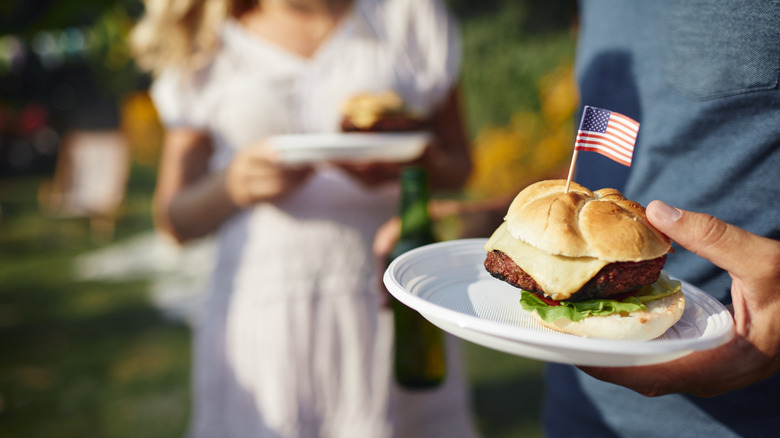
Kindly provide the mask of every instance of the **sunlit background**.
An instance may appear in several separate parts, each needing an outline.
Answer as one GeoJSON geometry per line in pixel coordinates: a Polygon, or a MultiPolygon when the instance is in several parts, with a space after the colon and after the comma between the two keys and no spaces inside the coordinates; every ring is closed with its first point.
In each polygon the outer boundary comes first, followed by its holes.
{"type": "MultiPolygon", "coordinates": [[[[128,32],[143,9],[139,0],[3,0],[0,4],[0,437],[174,437],[183,435],[189,411],[190,335],[198,317],[199,281],[210,258],[210,246],[204,241],[179,249],[153,233],[150,204],[163,132],[147,91],[149,78],[137,72],[125,42],[128,32]]],[[[461,25],[465,44],[462,85],[475,169],[459,199],[476,200],[509,194],[567,162],[572,148],[577,95],[572,75],[576,20],[575,1],[448,0],[461,25]]],[[[541,437],[538,418],[544,364],[467,344],[466,353],[476,423],[485,437],[541,437]]],[[[449,238],[457,237],[464,226],[457,217],[442,221],[440,232],[449,238]]]]}

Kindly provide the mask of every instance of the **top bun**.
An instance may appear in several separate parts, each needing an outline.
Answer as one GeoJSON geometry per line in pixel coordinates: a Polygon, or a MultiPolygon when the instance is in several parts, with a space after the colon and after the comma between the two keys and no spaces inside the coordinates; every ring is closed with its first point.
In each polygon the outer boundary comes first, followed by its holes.
{"type": "Polygon", "coordinates": [[[550,254],[571,257],[590,257],[611,262],[648,260],[663,256],[671,249],[670,239],[647,223],[644,209],[639,203],[628,200],[616,189],[603,189],[593,192],[571,181],[569,192],[564,194],[566,180],[545,180],[528,186],[517,195],[509,208],[506,216],[507,228],[513,237],[550,254]]]}

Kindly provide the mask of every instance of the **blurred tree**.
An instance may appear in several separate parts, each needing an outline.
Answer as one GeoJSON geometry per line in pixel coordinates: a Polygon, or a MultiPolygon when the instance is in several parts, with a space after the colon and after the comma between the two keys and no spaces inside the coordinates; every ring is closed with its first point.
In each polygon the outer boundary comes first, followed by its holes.
{"type": "MultiPolygon", "coordinates": [[[[47,140],[54,140],[54,147],[47,146],[44,150],[56,153],[59,139],[68,131],[81,129],[94,130],[115,129],[120,126],[120,106],[127,96],[148,86],[148,77],[136,69],[126,43],[128,33],[142,9],[141,0],[4,0],[0,9],[0,113],[0,118],[7,120],[6,127],[18,127],[19,118],[31,107],[41,108],[45,115],[47,140]]],[[[52,171],[53,153],[42,153],[33,136],[25,136],[14,130],[0,132],[0,174],[26,173],[32,171],[52,171]]]]}
{"type": "Polygon", "coordinates": [[[91,90],[82,90],[75,87],[74,91],[89,91],[93,94],[110,98],[145,87],[148,83],[147,78],[136,70],[126,44],[126,36],[142,9],[141,0],[37,0],[33,2],[26,0],[3,0],[0,18],[0,38],[15,42],[20,60],[15,68],[0,70],[4,80],[0,88],[0,98],[7,100],[42,100],[55,101],[58,96],[51,96],[59,84],[80,81],[80,88],[92,80],[91,90]],[[17,77],[23,72],[26,79],[17,77]]]}
{"type": "Polygon", "coordinates": [[[513,114],[519,110],[540,111],[540,104],[537,86],[539,79],[557,67],[563,59],[574,59],[574,27],[577,17],[576,0],[483,0],[478,2],[466,0],[448,0],[447,2],[460,21],[463,34],[463,61],[462,80],[468,124],[472,131],[472,135],[489,125],[502,126],[508,123],[513,114]]]}
{"type": "Polygon", "coordinates": [[[539,82],[537,89],[541,105],[541,111],[520,110],[516,111],[507,125],[498,127],[488,126],[481,128],[474,141],[474,169],[466,186],[471,196],[480,198],[513,195],[525,185],[538,179],[542,179],[565,164],[572,150],[574,137],[574,127],[573,116],[577,108],[579,97],[573,75],[572,60],[565,60],[558,68],[544,76],[539,82]]]}

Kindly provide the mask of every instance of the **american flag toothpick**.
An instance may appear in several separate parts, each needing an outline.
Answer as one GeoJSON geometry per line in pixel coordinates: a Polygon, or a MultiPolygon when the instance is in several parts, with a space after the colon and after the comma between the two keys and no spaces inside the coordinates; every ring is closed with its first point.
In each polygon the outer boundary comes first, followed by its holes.
{"type": "Polygon", "coordinates": [[[568,192],[576,162],[577,154],[579,150],[596,152],[626,166],[631,166],[633,151],[640,124],[631,118],[615,112],[589,106],[585,106],[576,139],[572,159],[566,184],[565,192],[568,192]]]}

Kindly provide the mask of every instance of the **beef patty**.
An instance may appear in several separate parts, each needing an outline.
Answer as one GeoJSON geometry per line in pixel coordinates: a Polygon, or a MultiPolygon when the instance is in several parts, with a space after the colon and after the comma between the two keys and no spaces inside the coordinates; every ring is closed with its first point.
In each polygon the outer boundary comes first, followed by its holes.
{"type": "MultiPolygon", "coordinates": [[[[658,278],[666,260],[666,255],[657,258],[638,262],[614,262],[605,266],[579,290],[573,294],[567,301],[579,301],[596,298],[606,298],[635,290],[642,286],[654,283],[658,278]]],[[[541,295],[545,293],[535,280],[518,266],[509,256],[497,249],[488,253],[484,266],[492,276],[524,290],[541,295]]]]}
{"type": "Polygon", "coordinates": [[[393,114],[391,115],[385,115],[377,119],[371,126],[365,127],[358,127],[348,118],[343,119],[341,125],[342,132],[405,132],[422,130],[426,128],[425,121],[399,114],[393,114]]]}

